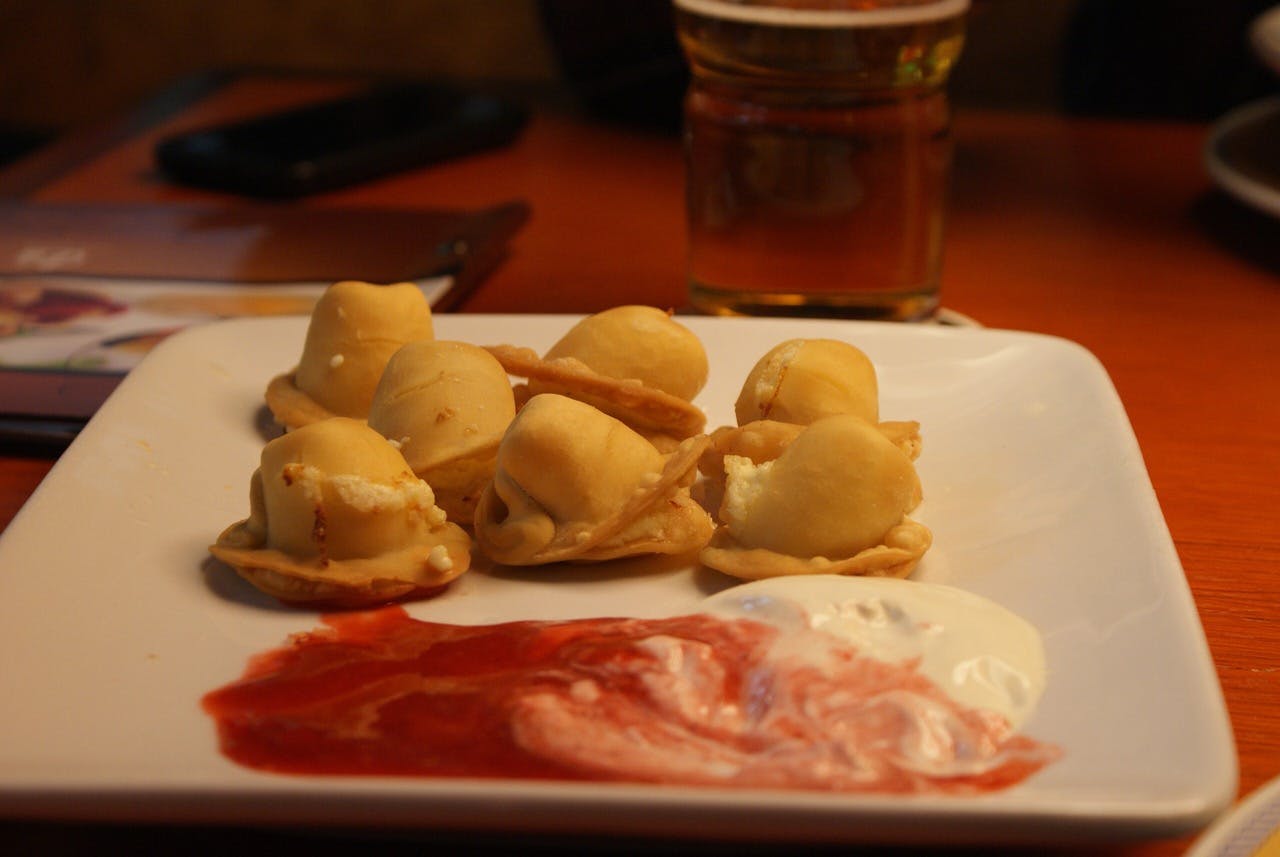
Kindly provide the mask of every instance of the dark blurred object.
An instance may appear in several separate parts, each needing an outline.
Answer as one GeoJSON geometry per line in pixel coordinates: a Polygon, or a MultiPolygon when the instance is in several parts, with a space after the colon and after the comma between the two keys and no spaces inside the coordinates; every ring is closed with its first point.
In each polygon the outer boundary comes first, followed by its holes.
{"type": "Polygon", "coordinates": [[[42,132],[29,129],[12,127],[7,125],[0,125],[0,166],[10,163],[32,152],[50,140],[52,135],[42,132]]]}
{"type": "Polygon", "coordinates": [[[1252,53],[1247,37],[1249,23],[1277,0],[1081,0],[1068,29],[1063,91],[1064,109],[1073,114],[1151,118],[1171,118],[1203,121],[1213,119],[1235,105],[1280,89],[1275,77],[1252,53]]]}
{"type": "Polygon", "coordinates": [[[587,116],[600,120],[676,133],[681,126],[683,97],[689,78],[675,35],[671,0],[627,0],[623,2],[601,2],[597,0],[538,0],[543,24],[564,76],[587,116]]]}
{"type": "Polygon", "coordinates": [[[350,96],[215,127],[192,130],[162,139],[155,146],[156,162],[170,179],[193,186],[265,198],[292,198],[348,186],[412,168],[425,166],[511,143],[526,122],[525,110],[494,96],[426,83],[382,84],[350,96]]]}

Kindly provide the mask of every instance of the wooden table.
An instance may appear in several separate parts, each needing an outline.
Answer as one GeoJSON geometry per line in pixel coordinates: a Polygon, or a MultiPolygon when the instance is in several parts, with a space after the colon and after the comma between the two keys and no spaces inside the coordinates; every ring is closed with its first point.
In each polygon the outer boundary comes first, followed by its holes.
{"type": "MultiPolygon", "coordinates": [[[[1101,358],[1127,408],[1207,632],[1238,741],[1241,797],[1280,772],[1280,437],[1280,224],[1214,193],[1200,163],[1206,127],[1192,124],[1102,121],[959,110],[956,122],[956,164],[943,286],[944,305],[994,327],[1034,331],[1074,339],[1101,358]]],[[[510,258],[459,307],[466,312],[590,312],[623,302],[683,306],[682,167],[678,140],[538,114],[516,146],[315,199],[308,205],[476,208],[520,197],[532,204],[533,218],[514,241],[510,258]]],[[[40,201],[182,202],[217,198],[161,183],[152,173],[149,147],[160,131],[260,110],[334,92],[332,82],[248,80],[207,92],[164,122],[145,112],[0,175],[0,192],[40,201]]],[[[54,461],[33,450],[0,450],[0,526],[8,522],[54,461]]],[[[36,846],[88,847],[101,836],[139,837],[143,834],[38,824],[10,824],[10,833],[36,846]]],[[[250,851],[277,847],[282,841],[267,834],[172,829],[162,833],[178,844],[198,835],[250,851]]],[[[1183,853],[1188,838],[1087,852],[1168,856],[1183,853]]],[[[315,849],[332,840],[317,836],[304,845],[315,849]]]]}

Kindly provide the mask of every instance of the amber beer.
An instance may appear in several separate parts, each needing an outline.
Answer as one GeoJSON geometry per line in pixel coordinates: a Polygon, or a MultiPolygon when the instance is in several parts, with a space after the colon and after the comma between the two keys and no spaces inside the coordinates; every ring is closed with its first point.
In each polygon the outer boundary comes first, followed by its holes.
{"type": "Polygon", "coordinates": [[[968,0],[674,0],[678,34],[693,75],[685,106],[690,297],[696,307],[707,312],[814,315],[899,320],[926,319],[937,307],[950,143],[946,79],[962,48],[968,0]]]}

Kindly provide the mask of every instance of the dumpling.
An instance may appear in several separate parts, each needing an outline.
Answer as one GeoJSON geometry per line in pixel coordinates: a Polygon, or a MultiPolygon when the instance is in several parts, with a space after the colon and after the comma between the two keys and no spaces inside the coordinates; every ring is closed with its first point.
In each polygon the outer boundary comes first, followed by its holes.
{"type": "Polygon", "coordinates": [[[465,572],[470,564],[470,539],[466,532],[446,519],[446,513],[435,504],[432,488],[412,472],[401,454],[392,444],[361,421],[337,417],[307,425],[267,443],[251,480],[249,518],[226,528],[209,551],[260,589],[287,602],[317,602],[346,606],[372,605],[431,592],[465,572]]]}
{"type": "Polygon", "coordinates": [[[704,435],[690,438],[666,455],[618,420],[585,403],[556,394],[542,394],[531,398],[514,419],[499,448],[495,478],[482,495],[475,519],[475,536],[480,549],[496,561],[513,565],[534,565],[565,560],[592,561],[649,553],[679,554],[705,545],[714,527],[709,515],[689,496],[689,487],[696,476],[696,461],[706,442],[704,435]]]}
{"type": "Polygon", "coordinates": [[[629,305],[612,308],[580,320],[541,358],[530,349],[506,345],[488,347],[510,374],[528,379],[528,395],[556,393],[583,401],[622,421],[664,449],[673,449],[680,440],[700,433],[705,425],[705,414],[691,402],[707,382],[709,367],[706,351],[697,336],[666,313],[654,307],[629,305]]]}
{"type": "Polygon", "coordinates": [[[822,417],[839,414],[852,414],[874,424],[879,418],[878,382],[874,366],[863,351],[845,342],[827,339],[793,339],[778,344],[763,356],[751,370],[735,403],[735,414],[739,425],[763,419],[806,425],[822,417]]]}
{"type": "Polygon", "coordinates": [[[300,360],[294,371],[273,378],[266,391],[266,402],[277,422],[290,429],[332,416],[366,419],[380,375],[393,353],[406,343],[434,337],[431,308],[421,289],[413,283],[378,285],[356,281],[341,281],[329,287],[314,306],[300,360]]]}
{"type": "Polygon", "coordinates": [[[453,521],[471,523],[481,490],[492,479],[498,445],[515,414],[514,394],[507,374],[495,358],[485,350],[469,343],[435,340],[422,340],[403,346],[390,358],[374,394],[368,417],[369,426],[396,444],[413,471],[432,486],[438,503],[453,521]]]}
{"type": "Polygon", "coordinates": [[[774,346],[751,369],[735,403],[736,426],[722,426],[711,433],[711,443],[699,466],[710,482],[703,490],[714,505],[723,486],[725,455],[743,455],[757,465],[777,457],[805,426],[830,415],[851,414],[873,424],[913,460],[919,456],[922,444],[917,421],[879,422],[878,380],[874,366],[863,351],[845,342],[827,339],[791,339],[774,346]]]}
{"type": "Polygon", "coordinates": [[[756,464],[744,456],[725,456],[726,484],[719,511],[720,526],[700,557],[706,565],[737,577],[753,578],[812,573],[835,573],[906,577],[933,541],[929,529],[905,516],[920,501],[920,483],[911,460],[877,428],[859,417],[843,415],[819,419],[800,432],[775,459],[756,464]]]}
{"type": "MultiPolygon", "coordinates": [[[[652,306],[626,305],[611,308],[579,321],[543,356],[545,360],[576,359],[603,375],[619,379],[636,379],[649,388],[660,390],[689,402],[702,390],[708,378],[709,367],[707,355],[699,339],[689,329],[675,321],[670,314],[652,306]]],[[[543,391],[540,383],[530,384],[535,393],[543,391]]]]}

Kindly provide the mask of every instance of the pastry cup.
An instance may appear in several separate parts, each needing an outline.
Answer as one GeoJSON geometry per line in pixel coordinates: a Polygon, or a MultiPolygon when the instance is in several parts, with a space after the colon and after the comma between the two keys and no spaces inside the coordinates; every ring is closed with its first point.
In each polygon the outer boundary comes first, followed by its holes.
{"type": "Polygon", "coordinates": [[[453,521],[471,524],[482,488],[493,478],[498,446],[517,409],[508,373],[488,351],[469,343],[441,340],[424,340],[404,345],[390,358],[375,391],[368,418],[369,426],[398,445],[411,469],[432,486],[437,503],[453,521]]]}
{"type": "MultiPolygon", "coordinates": [[[[755,464],[776,459],[806,427],[802,425],[769,420],[757,420],[738,427],[728,426],[718,428],[710,434],[708,446],[698,461],[699,470],[705,478],[698,486],[700,499],[704,506],[714,509],[719,506],[724,492],[725,472],[724,459],[730,455],[745,457],[755,464]]],[[[877,429],[913,462],[922,452],[922,440],[919,423],[915,421],[886,421],[876,424],[877,429]]],[[[914,508],[923,499],[920,494],[910,506],[914,508]]]]}
{"type": "MultiPolygon", "coordinates": [[[[704,412],[691,402],[633,379],[620,379],[599,373],[576,358],[568,357],[545,359],[529,348],[507,345],[485,346],[511,375],[538,382],[539,392],[560,394],[586,403],[620,420],[662,448],[675,446],[669,439],[677,441],[700,434],[707,423],[704,412]]],[[[533,396],[532,388],[516,391],[518,402],[526,401],[533,396]]]]}
{"type": "Polygon", "coordinates": [[[800,557],[760,548],[747,548],[738,543],[726,529],[719,528],[699,554],[700,561],[707,566],[737,578],[750,580],[789,575],[825,574],[859,575],[904,578],[910,575],[932,543],[932,534],[924,524],[905,518],[902,523],[892,528],[885,534],[883,544],[865,549],[847,558],[800,557]]]}
{"type": "Polygon", "coordinates": [[[921,500],[920,482],[909,455],[880,428],[850,414],[824,418],[794,433],[784,424],[748,425],[752,430],[722,434],[720,452],[704,454],[704,463],[718,454],[724,481],[718,505],[719,527],[699,556],[705,565],[737,577],[750,578],[799,574],[864,574],[901,577],[910,574],[933,540],[928,528],[906,516],[921,500]],[[731,452],[734,442],[739,450],[759,452],[761,461],[731,452]]]}
{"type": "Polygon", "coordinates": [[[346,607],[371,605],[409,597],[427,595],[467,571],[471,560],[469,535],[435,505],[431,487],[414,475],[396,448],[362,422],[346,418],[334,418],[298,429],[267,444],[250,482],[250,516],[225,528],[208,550],[259,589],[290,603],[313,603],[346,607]]]}
{"type": "Polygon", "coordinates": [[[209,549],[213,555],[258,589],[286,603],[313,606],[355,608],[429,596],[467,571],[470,565],[470,538],[464,530],[450,523],[442,526],[431,543],[419,544],[381,557],[335,560],[295,558],[281,551],[264,547],[245,520],[227,528],[209,549]],[[441,562],[441,550],[449,562],[441,562]]]}
{"type": "Polygon", "coordinates": [[[494,480],[483,492],[474,519],[476,541],[485,554],[502,564],[535,565],[571,560],[584,562],[655,553],[676,554],[695,550],[706,543],[715,527],[709,515],[690,496],[689,487],[697,476],[696,464],[708,441],[702,434],[682,441],[673,452],[663,454],[623,423],[579,401],[548,393],[533,399],[508,432],[513,456],[533,454],[542,459],[535,467],[523,461],[524,481],[504,468],[502,450],[494,480]]]}
{"type": "Polygon", "coordinates": [[[608,309],[577,321],[542,357],[531,350],[508,345],[495,346],[490,349],[510,374],[527,379],[529,384],[517,394],[522,401],[544,392],[576,398],[623,421],[665,451],[672,451],[682,439],[701,433],[705,425],[705,415],[691,402],[706,383],[709,367],[705,349],[696,335],[665,312],[652,306],[624,305],[608,309]]]}
{"type": "Polygon", "coordinates": [[[389,358],[405,343],[434,337],[433,321],[429,303],[419,287],[412,283],[379,285],[355,281],[341,281],[330,286],[315,304],[297,367],[270,380],[264,398],[277,423],[290,430],[335,416],[365,419],[376,387],[389,358]]]}

